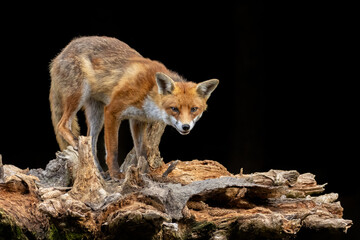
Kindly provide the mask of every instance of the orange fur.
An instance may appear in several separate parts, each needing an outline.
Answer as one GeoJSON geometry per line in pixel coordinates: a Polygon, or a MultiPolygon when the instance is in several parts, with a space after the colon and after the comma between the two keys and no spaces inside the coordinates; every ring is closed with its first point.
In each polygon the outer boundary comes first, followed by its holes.
{"type": "MultiPolygon", "coordinates": [[[[124,43],[114,38],[100,37],[85,37],[73,40],[52,62],[50,70],[52,82],[50,92],[50,98],[53,123],[58,142],[62,149],[68,144],[77,147],[77,139],[76,112],[82,108],[85,110],[88,128],[88,135],[92,135],[92,145],[94,157],[96,158],[96,145],[99,132],[104,124],[105,133],[106,161],[111,177],[119,176],[119,166],[117,161],[118,149],[118,132],[122,119],[131,119],[131,130],[137,155],[146,157],[146,146],[144,136],[147,122],[162,121],[174,127],[182,134],[188,134],[207,106],[206,102],[212,92],[216,87],[219,81],[214,79],[197,84],[192,82],[188,82],[174,72],[167,69],[162,63],[145,58],[124,43]]],[[[97,166],[102,169],[95,158],[97,166]]]]}
{"type": "Polygon", "coordinates": [[[189,123],[193,119],[200,113],[206,110],[207,107],[205,99],[201,97],[196,93],[196,89],[197,85],[192,82],[179,82],[175,84],[175,88],[172,94],[164,96],[159,100],[159,104],[166,110],[168,114],[174,116],[175,118],[183,123],[189,123]],[[191,113],[191,107],[199,107],[198,111],[194,113],[191,113]],[[172,111],[169,107],[175,107],[179,109],[179,113],[172,111]]]}

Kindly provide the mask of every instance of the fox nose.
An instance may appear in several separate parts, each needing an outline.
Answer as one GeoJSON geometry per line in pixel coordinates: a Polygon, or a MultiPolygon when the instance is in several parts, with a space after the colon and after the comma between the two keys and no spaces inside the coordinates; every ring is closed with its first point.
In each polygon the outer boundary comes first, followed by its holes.
{"type": "Polygon", "coordinates": [[[188,131],[190,129],[190,125],[188,124],[184,124],[183,123],[182,128],[184,131],[188,131]]]}

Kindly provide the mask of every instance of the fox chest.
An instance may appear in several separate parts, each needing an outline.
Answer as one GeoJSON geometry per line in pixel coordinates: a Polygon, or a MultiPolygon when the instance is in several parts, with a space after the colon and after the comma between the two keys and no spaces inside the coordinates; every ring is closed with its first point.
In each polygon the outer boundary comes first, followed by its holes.
{"type": "Polygon", "coordinates": [[[157,105],[153,100],[148,97],[147,97],[144,102],[141,108],[139,108],[132,106],[127,107],[122,113],[121,116],[122,119],[136,119],[142,121],[148,122],[157,121],[164,121],[164,117],[166,117],[166,112],[157,105]]]}

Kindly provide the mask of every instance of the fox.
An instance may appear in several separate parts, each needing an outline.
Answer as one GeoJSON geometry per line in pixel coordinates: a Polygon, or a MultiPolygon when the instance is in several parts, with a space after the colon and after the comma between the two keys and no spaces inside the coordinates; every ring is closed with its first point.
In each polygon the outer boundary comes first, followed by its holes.
{"type": "Polygon", "coordinates": [[[102,36],[88,36],[73,39],[50,63],[50,71],[51,83],[49,96],[52,122],[58,144],[62,151],[70,145],[77,150],[80,130],[77,118],[77,112],[82,109],[85,113],[87,128],[87,135],[91,137],[91,145],[96,167],[102,172],[102,169],[97,157],[97,143],[100,131],[104,128],[104,137],[106,156],[106,163],[111,178],[121,178],[122,174],[119,167],[118,159],[118,134],[121,122],[129,119],[130,130],[137,158],[141,156],[147,157],[145,133],[148,124],[154,122],[162,122],[175,128],[181,135],[188,135],[207,108],[207,101],[219,83],[219,79],[212,79],[197,83],[188,81],[177,73],[168,69],[160,62],[146,58],[125,43],[115,38],[102,36]]]}

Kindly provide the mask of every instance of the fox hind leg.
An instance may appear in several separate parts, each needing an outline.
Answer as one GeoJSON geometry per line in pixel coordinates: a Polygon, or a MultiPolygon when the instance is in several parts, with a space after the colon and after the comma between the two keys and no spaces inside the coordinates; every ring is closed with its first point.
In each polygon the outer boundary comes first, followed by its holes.
{"type": "Polygon", "coordinates": [[[96,167],[98,168],[100,172],[104,172],[99,162],[97,155],[97,145],[98,137],[101,131],[104,124],[104,104],[98,101],[91,99],[90,99],[86,102],[85,107],[85,112],[87,123],[87,135],[92,137],[92,144],[91,142],[92,147],[92,151],[96,167]]]}
{"type": "Polygon", "coordinates": [[[78,131],[79,129],[71,129],[77,127],[78,128],[78,126],[76,120],[76,114],[81,107],[81,97],[73,96],[68,96],[70,97],[66,98],[63,104],[63,113],[57,125],[57,128],[58,132],[65,140],[67,142],[76,149],[77,149],[78,141],[78,131]]]}

